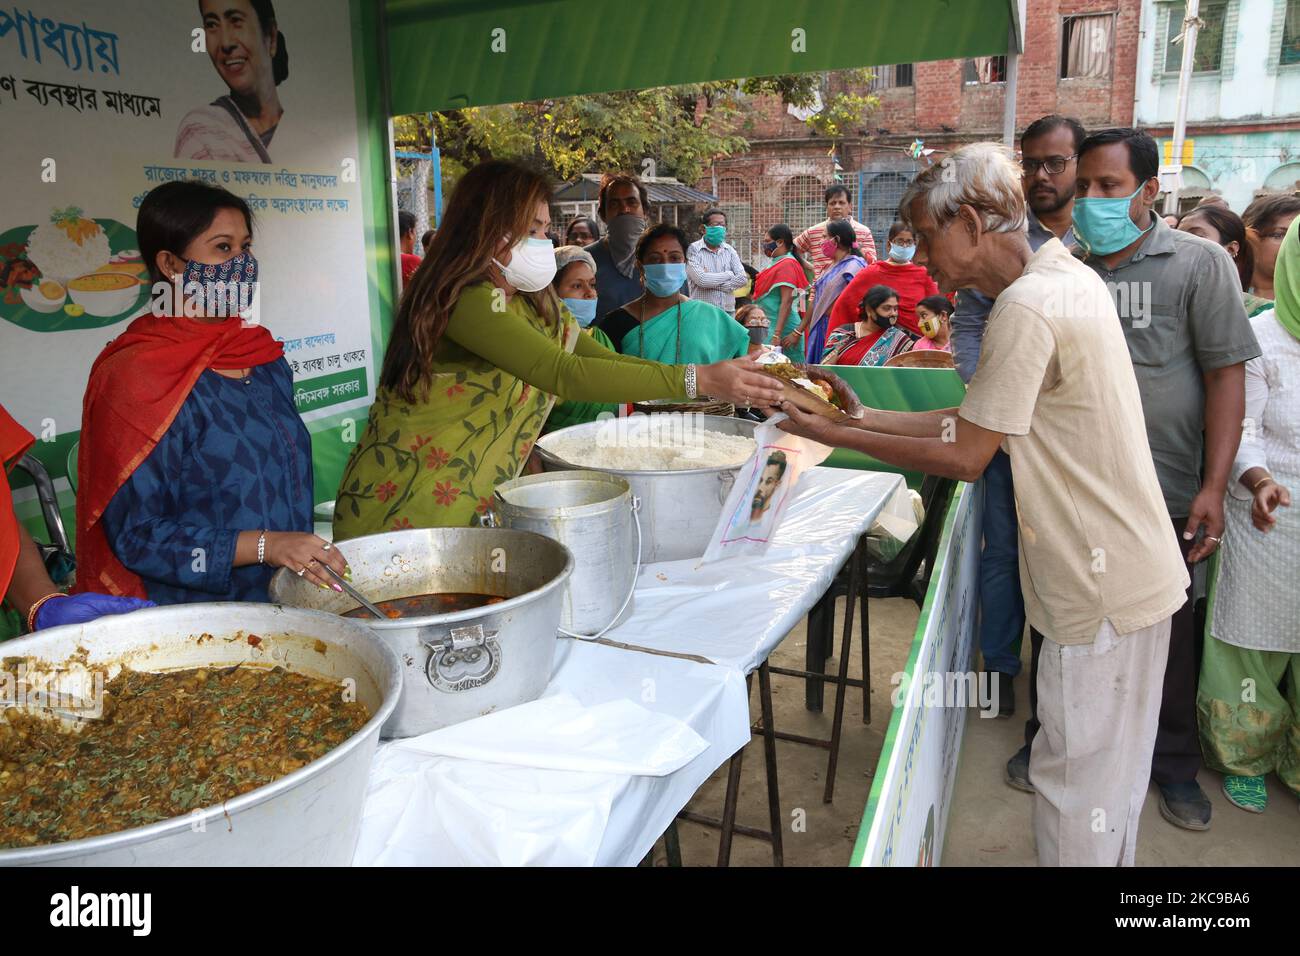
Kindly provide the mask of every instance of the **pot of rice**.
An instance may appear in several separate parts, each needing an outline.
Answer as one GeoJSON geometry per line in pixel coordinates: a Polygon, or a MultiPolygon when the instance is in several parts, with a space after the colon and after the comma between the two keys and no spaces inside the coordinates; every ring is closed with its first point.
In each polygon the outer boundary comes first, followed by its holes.
{"type": "Polygon", "coordinates": [[[535,446],[546,470],[596,470],[624,478],[640,501],[644,564],[703,556],[736,477],[756,450],[753,421],[706,415],[673,413],[610,419],[573,426],[542,436],[535,446]]]}

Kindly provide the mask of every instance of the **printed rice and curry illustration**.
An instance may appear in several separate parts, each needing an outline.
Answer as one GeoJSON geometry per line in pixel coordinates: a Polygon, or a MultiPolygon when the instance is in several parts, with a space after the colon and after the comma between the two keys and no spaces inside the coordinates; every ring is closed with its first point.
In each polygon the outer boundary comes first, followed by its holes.
{"type": "MultiPolygon", "coordinates": [[[[61,312],[72,318],[87,316],[102,318],[120,316],[134,308],[147,284],[147,270],[137,248],[111,249],[109,229],[121,234],[125,228],[111,221],[87,218],[80,207],[70,206],[53,210],[47,221],[30,228],[24,241],[0,242],[0,299],[5,307],[22,305],[36,313],[51,314],[61,312]]],[[[22,233],[22,228],[10,232],[22,233]]]]}

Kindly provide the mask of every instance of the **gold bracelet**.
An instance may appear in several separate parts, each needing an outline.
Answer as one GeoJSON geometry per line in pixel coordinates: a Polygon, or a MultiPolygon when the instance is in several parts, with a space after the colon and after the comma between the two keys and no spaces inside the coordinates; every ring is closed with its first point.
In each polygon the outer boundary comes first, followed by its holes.
{"type": "Polygon", "coordinates": [[[1258,480],[1251,489],[1252,494],[1256,493],[1258,490],[1265,482],[1274,480],[1272,475],[1266,475],[1258,480]]]}
{"type": "Polygon", "coordinates": [[[36,602],[31,605],[27,614],[26,621],[28,633],[32,633],[36,630],[35,621],[36,615],[44,604],[52,598],[63,597],[69,596],[62,591],[56,591],[39,598],[36,602]]]}

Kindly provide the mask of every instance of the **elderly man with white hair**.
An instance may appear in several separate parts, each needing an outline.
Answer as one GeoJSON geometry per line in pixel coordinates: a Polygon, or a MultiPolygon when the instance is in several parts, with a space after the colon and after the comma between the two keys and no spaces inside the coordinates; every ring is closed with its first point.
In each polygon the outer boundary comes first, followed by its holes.
{"type": "Polygon", "coordinates": [[[1184,602],[1188,576],[1168,522],[1146,435],[1139,391],[1113,302],[1103,281],[1054,238],[1030,252],[1020,171],[1005,148],[977,142],[917,176],[899,206],[918,239],[915,261],[924,264],[943,291],[970,287],[995,300],[987,320],[979,362],[961,407],[917,414],[869,410],[861,420],[832,423],[784,404],[786,431],[860,451],[905,468],[974,482],[1000,446],[1011,457],[1019,526],[1021,579],[1029,622],[1046,637],[1038,677],[1040,729],[1032,744],[1029,773],[1037,791],[1034,824],[1040,865],[1132,865],[1156,733],[1171,616],[1184,602]]]}

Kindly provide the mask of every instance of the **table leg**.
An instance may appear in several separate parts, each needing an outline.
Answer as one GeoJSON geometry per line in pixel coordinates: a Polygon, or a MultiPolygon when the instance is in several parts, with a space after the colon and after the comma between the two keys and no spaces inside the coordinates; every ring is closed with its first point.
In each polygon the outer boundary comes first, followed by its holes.
{"type": "Polygon", "coordinates": [[[826,781],[823,800],[825,804],[832,802],[841,736],[844,709],[847,689],[848,665],[851,648],[854,611],[858,599],[862,573],[862,548],[854,549],[850,570],[839,662],[838,681],[826,781]]]}
{"type": "MultiPolygon", "coordinates": [[[[824,671],[827,655],[827,643],[825,633],[827,619],[833,621],[833,600],[834,584],[824,594],[809,612],[806,628],[806,649],[805,670],[819,674],[824,671]]],[[[823,709],[825,681],[821,677],[811,676],[805,679],[805,706],[807,710],[820,713],[823,709]]]]}
{"type": "Polygon", "coordinates": [[[733,755],[730,761],[724,804],[721,822],[718,867],[729,867],[732,841],[734,835],[744,746],[733,755]]]}
{"type": "Polygon", "coordinates": [[[783,867],[783,821],[779,795],[776,746],[771,689],[771,683],[768,662],[764,661],[759,670],[760,704],[763,726],[763,738],[766,768],[770,825],[772,840],[773,866],[783,867]]]}
{"type": "Polygon", "coordinates": [[[680,868],[682,863],[679,836],[675,818],[669,825],[663,836],[667,861],[667,866],[680,868]]]}
{"type": "Polygon", "coordinates": [[[868,562],[863,561],[863,578],[859,595],[861,620],[860,635],[862,666],[862,686],[863,696],[862,719],[864,724],[871,724],[871,682],[870,659],[869,606],[869,571],[868,562]]]}

